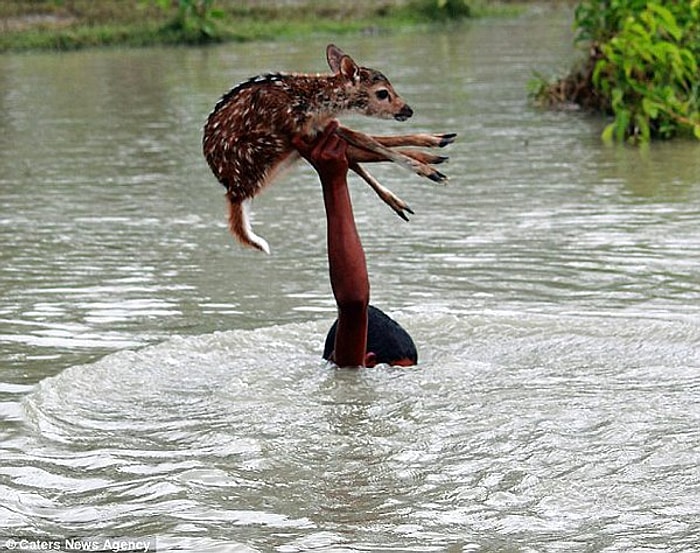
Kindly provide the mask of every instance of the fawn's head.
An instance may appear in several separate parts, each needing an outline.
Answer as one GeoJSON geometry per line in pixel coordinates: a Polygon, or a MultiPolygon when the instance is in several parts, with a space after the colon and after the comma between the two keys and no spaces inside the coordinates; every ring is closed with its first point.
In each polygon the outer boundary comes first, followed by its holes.
{"type": "Polygon", "coordinates": [[[395,91],[388,79],[380,72],[369,68],[358,66],[354,60],[334,45],[330,44],[327,48],[327,61],[332,71],[338,76],[342,77],[350,97],[349,109],[370,116],[380,118],[393,118],[399,121],[404,121],[413,115],[413,111],[395,91]]]}

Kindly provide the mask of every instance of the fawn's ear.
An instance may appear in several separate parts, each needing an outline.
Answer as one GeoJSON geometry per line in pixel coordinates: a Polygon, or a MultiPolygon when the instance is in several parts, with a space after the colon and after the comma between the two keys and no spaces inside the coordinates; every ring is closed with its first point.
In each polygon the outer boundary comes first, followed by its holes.
{"type": "Polygon", "coordinates": [[[349,81],[355,83],[359,82],[360,70],[359,66],[348,55],[344,55],[340,61],[340,73],[349,81]]]}
{"type": "Polygon", "coordinates": [[[327,47],[327,59],[329,66],[333,72],[337,74],[339,73],[346,77],[347,80],[355,81],[359,75],[359,68],[352,58],[346,54],[341,49],[330,43],[327,47]]]}
{"type": "Polygon", "coordinates": [[[330,68],[334,73],[338,73],[340,70],[340,66],[341,60],[346,54],[340,49],[333,44],[329,44],[326,51],[327,59],[330,68]]]}

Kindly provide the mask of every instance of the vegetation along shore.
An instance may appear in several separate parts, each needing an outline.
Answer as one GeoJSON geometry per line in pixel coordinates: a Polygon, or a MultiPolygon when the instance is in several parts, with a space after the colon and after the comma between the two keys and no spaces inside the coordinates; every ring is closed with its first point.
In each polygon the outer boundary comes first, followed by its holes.
{"type": "Polygon", "coordinates": [[[585,54],[581,62],[574,67],[568,75],[551,81],[541,76],[534,82],[533,95],[540,104],[552,107],[573,104],[587,110],[613,116],[603,132],[603,140],[644,144],[653,139],[666,139],[676,137],[700,137],[700,0],[665,2],[650,0],[582,0],[577,5],[574,18],[575,37],[585,54]]]}
{"type": "Polygon", "coordinates": [[[100,46],[139,46],[188,44],[192,45],[232,41],[269,40],[304,36],[316,33],[332,34],[386,31],[435,22],[454,21],[485,13],[510,13],[519,9],[516,4],[478,0],[347,0],[336,1],[307,0],[3,0],[0,4],[0,51],[43,50],[66,50],[100,46]]]}

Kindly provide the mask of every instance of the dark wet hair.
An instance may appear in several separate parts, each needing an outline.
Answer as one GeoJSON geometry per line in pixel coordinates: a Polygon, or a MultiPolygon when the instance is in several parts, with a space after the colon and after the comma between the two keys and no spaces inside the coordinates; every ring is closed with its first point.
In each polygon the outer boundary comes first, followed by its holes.
{"type": "MultiPolygon", "coordinates": [[[[376,356],[377,363],[391,364],[393,362],[404,359],[408,359],[417,364],[417,352],[415,344],[409,334],[396,322],[379,309],[370,304],[368,311],[367,352],[373,352],[376,356]]],[[[323,358],[328,360],[333,352],[338,321],[336,320],[331,327],[326,337],[323,354],[323,358]]]]}

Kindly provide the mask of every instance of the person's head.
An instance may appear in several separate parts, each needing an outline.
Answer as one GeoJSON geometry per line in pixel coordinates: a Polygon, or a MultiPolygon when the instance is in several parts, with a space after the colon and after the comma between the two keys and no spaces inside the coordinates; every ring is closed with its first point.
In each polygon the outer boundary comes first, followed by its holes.
{"type": "MultiPolygon", "coordinates": [[[[417,364],[417,352],[416,347],[411,337],[399,324],[377,308],[370,305],[368,311],[367,347],[366,351],[365,365],[371,367],[382,363],[391,365],[408,366],[417,364]]],[[[334,349],[336,330],[338,321],[336,320],[330,328],[325,341],[323,356],[326,360],[330,359],[334,349]]]]}

